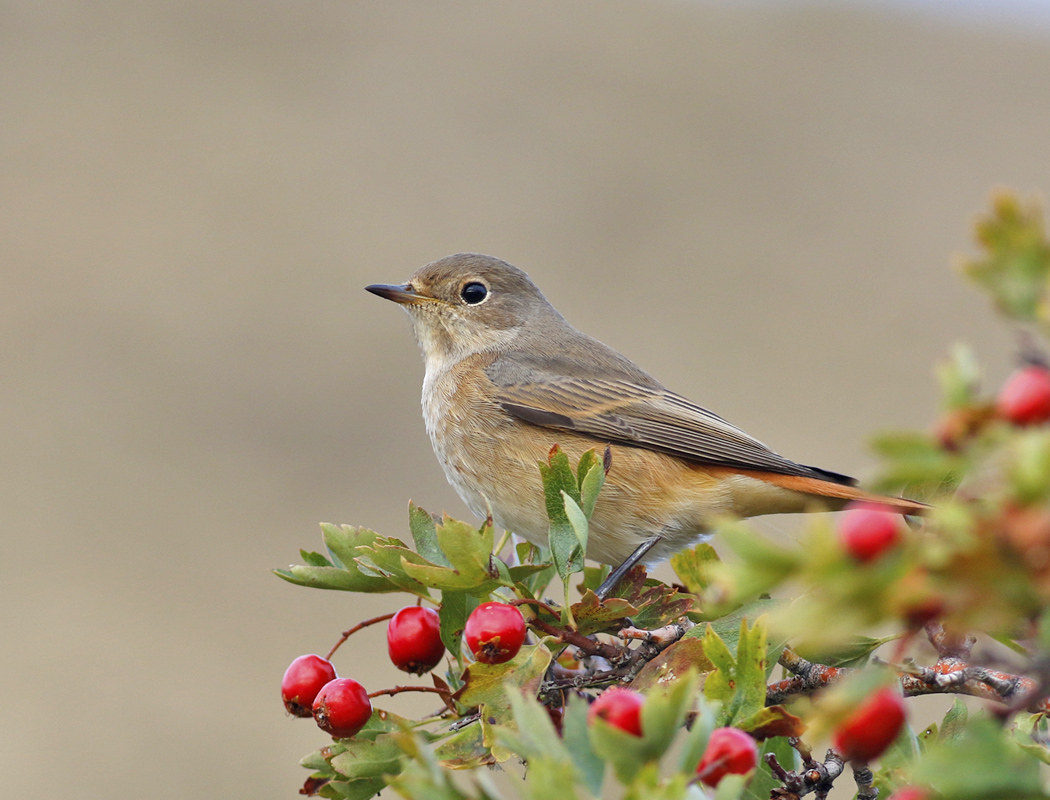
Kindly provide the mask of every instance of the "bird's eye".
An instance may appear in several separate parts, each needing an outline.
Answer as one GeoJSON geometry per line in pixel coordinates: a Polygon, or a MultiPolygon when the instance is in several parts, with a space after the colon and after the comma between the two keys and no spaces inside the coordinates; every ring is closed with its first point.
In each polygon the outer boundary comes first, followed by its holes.
{"type": "Polygon", "coordinates": [[[475,305],[484,301],[488,294],[488,290],[486,286],[479,282],[469,282],[462,287],[460,294],[464,302],[471,305],[475,305]]]}

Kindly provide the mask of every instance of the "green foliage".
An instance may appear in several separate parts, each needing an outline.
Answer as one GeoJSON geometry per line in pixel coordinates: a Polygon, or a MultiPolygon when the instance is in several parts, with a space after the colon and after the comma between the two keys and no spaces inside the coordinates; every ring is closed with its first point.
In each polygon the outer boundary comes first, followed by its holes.
{"type": "MultiPolygon", "coordinates": [[[[872,767],[882,797],[903,786],[927,786],[933,798],[1050,798],[1044,765],[1050,764],[1049,684],[1050,665],[1050,435],[1045,427],[1020,429],[999,418],[973,353],[960,345],[937,370],[943,401],[933,430],[880,433],[873,445],[883,462],[875,486],[932,504],[882,557],[859,564],[840,543],[833,517],[813,514],[790,543],[770,540],[738,520],[712,520],[723,561],[707,542],[672,557],[676,585],[664,584],[637,567],[620,582],[616,596],[600,602],[595,592],[609,568],[584,565],[591,517],[599,503],[610,459],[590,450],[575,464],[556,446],[539,466],[537,481],[549,519],[549,548],[498,539],[490,519],[478,527],[409,506],[410,544],[355,526],[322,525],[326,554],[302,551],[303,564],[274,572],[295,585],[364,593],[404,593],[436,607],[448,660],[431,679],[445,705],[428,704],[434,715],[413,721],[378,710],[356,738],[333,740],[301,761],[312,774],[304,790],[331,798],[366,800],[382,790],[413,800],[492,800],[505,796],[485,768],[524,764],[526,780],[512,782],[510,792],[524,798],[691,800],[790,796],[783,777],[762,758],[751,777],[729,775],[713,790],[692,779],[714,728],[730,725],[748,732],[795,781],[808,773],[800,754],[820,753],[842,721],[880,686],[902,686],[908,693],[955,692],[978,695],[998,711],[973,713],[957,698],[939,723],[917,732],[908,724],[872,767]],[[478,664],[461,641],[466,621],[477,604],[492,599],[516,603],[532,628],[532,639],[504,664],[478,664]],[[587,714],[590,701],[613,685],[642,692],[641,737],[587,714]],[[959,666],[1000,668],[1008,653],[1013,672],[972,672],[953,684],[959,666]],[[545,596],[556,576],[565,588],[561,605],[545,596]],[[995,653],[993,663],[980,664],[972,653],[995,653]],[[964,633],[977,637],[981,646],[972,652],[964,633]],[[941,649],[931,659],[927,637],[941,649]]],[[[1003,194],[976,230],[981,251],[962,268],[1010,320],[1050,330],[1050,253],[1039,210],[1003,194]]],[[[853,780],[848,767],[837,781],[853,780]]]]}

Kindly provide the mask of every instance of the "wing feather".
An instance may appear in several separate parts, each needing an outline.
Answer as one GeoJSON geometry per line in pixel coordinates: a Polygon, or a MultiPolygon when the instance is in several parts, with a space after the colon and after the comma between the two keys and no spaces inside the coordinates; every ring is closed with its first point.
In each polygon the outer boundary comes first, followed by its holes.
{"type": "Polygon", "coordinates": [[[593,377],[570,377],[538,374],[534,364],[518,371],[505,362],[497,368],[486,370],[495,387],[497,400],[507,412],[527,422],[550,428],[573,430],[604,442],[624,444],[661,451],[693,462],[766,471],[852,485],[856,481],[843,475],[798,464],[779,455],[759,441],[715,414],[656,384],[646,385],[630,380],[609,380],[593,377]]]}

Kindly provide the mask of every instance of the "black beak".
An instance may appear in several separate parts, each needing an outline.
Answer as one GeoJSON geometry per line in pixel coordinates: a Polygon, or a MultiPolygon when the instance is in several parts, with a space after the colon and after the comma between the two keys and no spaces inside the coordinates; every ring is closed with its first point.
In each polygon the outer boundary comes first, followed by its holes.
{"type": "Polygon", "coordinates": [[[398,285],[374,284],[365,287],[367,291],[384,298],[400,304],[412,304],[431,299],[418,293],[408,284],[398,285]]]}

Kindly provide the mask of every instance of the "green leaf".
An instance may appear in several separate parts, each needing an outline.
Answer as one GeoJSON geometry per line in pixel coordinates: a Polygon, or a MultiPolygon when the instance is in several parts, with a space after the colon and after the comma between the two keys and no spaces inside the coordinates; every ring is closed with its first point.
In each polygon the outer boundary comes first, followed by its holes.
{"type": "Polygon", "coordinates": [[[563,738],[570,757],[574,764],[581,781],[592,795],[599,796],[601,792],[605,768],[604,761],[594,752],[588,731],[588,705],[584,699],[576,694],[570,694],[563,715],[563,738]]]}
{"type": "Polygon", "coordinates": [[[382,576],[376,576],[363,573],[354,562],[357,547],[371,544],[378,536],[368,529],[326,524],[321,525],[323,538],[329,551],[338,563],[331,562],[321,554],[300,550],[306,565],[294,565],[286,569],[277,569],[273,572],[283,579],[294,584],[315,588],[362,592],[388,592],[397,591],[398,587],[382,576]]]}
{"type": "Polygon", "coordinates": [[[670,565],[679,579],[689,592],[700,595],[711,584],[711,567],[720,563],[719,557],[712,546],[704,541],[692,548],[681,551],[670,558],[670,565]]]}
{"type": "Polygon", "coordinates": [[[583,555],[586,551],[589,532],[588,518],[575,500],[564,491],[562,495],[565,507],[565,513],[576,536],[578,544],[578,548],[572,555],[579,563],[573,565],[573,572],[577,572],[582,570],[583,555]]]}
{"type": "Polygon", "coordinates": [[[703,692],[708,699],[722,703],[722,714],[719,723],[724,726],[749,717],[765,707],[766,687],[765,678],[766,630],[764,620],[760,618],[749,631],[746,620],[742,621],[735,657],[710,624],[703,640],[705,652],[716,670],[706,678],[703,692]]]}
{"type": "Polygon", "coordinates": [[[500,581],[487,573],[480,575],[475,572],[462,572],[455,569],[440,567],[434,565],[413,563],[406,558],[402,562],[402,567],[406,575],[425,586],[445,592],[468,592],[476,596],[481,597],[489,594],[501,585],[500,581]]]}
{"type": "Polygon", "coordinates": [[[989,292],[1001,312],[1012,318],[1023,322],[1041,320],[1046,321],[1047,288],[1050,275],[1050,248],[1044,230],[1041,209],[1035,202],[1024,208],[1016,196],[1004,192],[995,198],[992,213],[979,221],[976,227],[977,240],[984,251],[981,256],[964,262],[963,271],[980,286],[989,292]]]}
{"type": "Polygon", "coordinates": [[[706,749],[711,734],[717,726],[716,717],[720,709],[717,703],[706,702],[701,699],[696,716],[685,740],[679,760],[679,770],[688,775],[693,775],[706,749]]]}
{"type": "Polygon", "coordinates": [[[843,642],[826,643],[817,641],[801,642],[793,649],[801,656],[809,661],[831,667],[841,668],[848,667],[861,667],[867,664],[872,653],[883,644],[899,637],[895,635],[879,638],[874,638],[863,636],[855,636],[843,642]]]}
{"type": "Polygon", "coordinates": [[[577,478],[580,489],[580,498],[579,505],[588,519],[592,516],[599,494],[604,484],[606,473],[603,463],[597,459],[596,451],[592,449],[583,454],[579,462],[577,472],[577,478]]]}
{"type": "Polygon", "coordinates": [[[740,557],[741,563],[730,568],[735,595],[740,600],[748,600],[766,593],[794,574],[804,564],[803,555],[800,551],[775,544],[757,533],[753,528],[738,522],[726,522],[719,529],[720,539],[740,557]]]}
{"type": "Polygon", "coordinates": [[[339,566],[333,564],[327,557],[319,553],[300,549],[300,555],[308,566],[320,567],[339,566]]]}
{"type": "Polygon", "coordinates": [[[459,661],[461,655],[461,646],[463,633],[468,616],[478,605],[477,598],[465,592],[442,591],[442,604],[438,610],[440,638],[447,650],[459,661]]]}
{"type": "Polygon", "coordinates": [[[347,778],[356,779],[382,776],[399,772],[402,752],[395,739],[388,734],[379,735],[374,741],[355,739],[349,739],[344,741],[345,751],[331,759],[332,767],[347,778]]]}
{"type": "Polygon", "coordinates": [[[981,380],[981,370],[972,349],[963,344],[956,344],[952,349],[949,359],[937,366],[937,374],[945,407],[949,409],[964,408],[978,403],[978,392],[981,380]]]}
{"type": "Polygon", "coordinates": [[[456,698],[459,702],[468,707],[505,700],[504,687],[517,687],[534,691],[539,688],[539,683],[551,660],[551,653],[542,642],[536,645],[523,647],[513,659],[502,664],[485,664],[478,662],[472,663],[464,673],[464,688],[458,693],[456,698]]]}
{"type": "Polygon", "coordinates": [[[438,544],[436,519],[430,513],[410,502],[409,507],[409,525],[416,552],[428,561],[439,566],[451,566],[438,544]]]}
{"type": "Polygon", "coordinates": [[[954,740],[960,738],[964,733],[968,718],[968,708],[958,697],[953,700],[953,705],[945,715],[940,727],[939,738],[946,740],[954,740]]]}
{"type": "Polygon", "coordinates": [[[699,796],[687,784],[688,776],[681,774],[672,775],[666,779],[661,779],[657,764],[648,764],[638,772],[628,786],[622,800],[683,800],[690,796],[699,796]]]}
{"type": "Polygon", "coordinates": [[[384,577],[403,591],[426,598],[430,597],[426,587],[406,573],[403,566],[403,561],[418,564],[429,564],[424,558],[407,547],[404,542],[396,538],[377,536],[370,544],[358,546],[355,560],[361,571],[367,575],[384,577]]]}
{"type": "Polygon", "coordinates": [[[1047,745],[1050,740],[1050,726],[1044,713],[1022,713],[1015,716],[1013,729],[1014,740],[1022,750],[1045,764],[1050,764],[1050,750],[1047,745]]]}
{"type": "Polygon", "coordinates": [[[531,693],[524,693],[515,688],[509,688],[506,693],[511,711],[511,718],[509,724],[498,727],[494,730],[496,739],[504,744],[515,754],[531,764],[536,759],[547,758],[568,763],[569,754],[557,732],[546,709],[541,705],[531,693]]]}
{"type": "Polygon", "coordinates": [[[484,745],[482,727],[479,721],[466,726],[441,742],[434,750],[434,755],[445,768],[452,769],[471,769],[494,761],[488,747],[484,745]]]}
{"type": "Polygon", "coordinates": [[[513,580],[522,582],[523,587],[531,594],[532,598],[537,598],[543,594],[556,573],[552,555],[548,549],[534,545],[526,541],[517,543],[515,551],[521,566],[510,567],[511,576],[513,580]],[[521,573],[515,571],[527,569],[532,573],[526,572],[523,577],[515,577],[521,573]]]}
{"type": "Polygon", "coordinates": [[[582,568],[582,558],[577,557],[574,561],[573,555],[579,549],[579,538],[568,517],[563,493],[579,504],[580,495],[576,477],[570,467],[568,457],[556,444],[550,451],[547,464],[540,462],[539,466],[542,478],[546,506],[549,522],[549,544],[555,565],[562,580],[566,581],[571,573],[582,568]]]}
{"type": "Polygon", "coordinates": [[[923,758],[914,761],[907,775],[909,781],[919,785],[935,785],[939,796],[962,800],[977,800],[981,798],[1009,798],[1013,800],[1043,800],[1048,797],[1043,788],[1038,761],[1024,752],[998,723],[986,717],[981,717],[971,721],[960,737],[933,742],[923,758]]]}
{"type": "Polygon", "coordinates": [[[370,778],[351,781],[334,780],[322,787],[318,793],[322,797],[337,800],[367,800],[380,792],[386,786],[386,782],[381,778],[370,778]]]}
{"type": "Polygon", "coordinates": [[[575,787],[575,775],[572,763],[564,758],[554,758],[547,755],[528,760],[526,780],[521,783],[522,796],[527,800],[551,800],[555,798],[567,800],[576,800],[578,796],[575,787]]]}
{"type": "Polygon", "coordinates": [[[441,524],[436,526],[436,537],[441,550],[447,558],[451,567],[461,573],[475,576],[479,579],[494,577],[494,569],[491,563],[494,540],[494,532],[492,522],[487,520],[479,529],[465,522],[452,519],[446,516],[441,524]]]}
{"type": "Polygon", "coordinates": [[[751,800],[769,800],[772,790],[782,787],[781,781],[774,776],[764,757],[766,753],[773,753],[776,757],[779,764],[788,771],[798,771],[797,752],[791,747],[788,739],[783,737],[774,737],[760,744],[761,750],[758,761],[758,767],[755,771],[749,783],[743,796],[751,800]]]}
{"type": "Polygon", "coordinates": [[[871,440],[872,449],[886,461],[880,477],[873,486],[878,490],[890,493],[907,490],[910,496],[924,497],[952,493],[967,470],[964,456],[946,450],[928,434],[915,432],[879,434],[871,440]]]}
{"type": "Polygon", "coordinates": [[[314,567],[293,565],[286,570],[282,569],[273,570],[275,575],[293,584],[313,588],[359,592],[393,592],[401,589],[393,582],[334,567],[314,567]]]}

